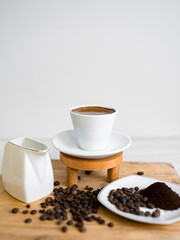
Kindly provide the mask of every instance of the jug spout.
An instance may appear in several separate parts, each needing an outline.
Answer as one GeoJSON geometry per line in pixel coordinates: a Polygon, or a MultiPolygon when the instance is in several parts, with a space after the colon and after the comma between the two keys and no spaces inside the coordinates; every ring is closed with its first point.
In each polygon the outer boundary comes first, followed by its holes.
{"type": "Polygon", "coordinates": [[[17,147],[24,148],[24,149],[38,152],[47,152],[48,148],[49,147],[42,143],[41,143],[29,138],[17,138],[19,139],[15,139],[8,142],[10,143],[17,146],[17,147]]]}

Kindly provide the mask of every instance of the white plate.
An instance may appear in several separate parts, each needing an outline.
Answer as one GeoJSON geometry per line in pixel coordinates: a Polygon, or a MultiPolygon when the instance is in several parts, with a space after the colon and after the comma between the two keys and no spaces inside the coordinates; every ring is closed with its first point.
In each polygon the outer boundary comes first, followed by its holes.
{"type": "Polygon", "coordinates": [[[52,142],[53,146],[58,150],[64,153],[77,157],[81,158],[94,159],[103,158],[111,156],[125,150],[126,149],[131,145],[131,141],[130,137],[122,133],[116,132],[112,132],[109,143],[109,146],[105,149],[98,151],[86,151],[80,148],[77,143],[74,135],[74,131],[72,130],[67,130],[58,134],[53,137],[52,142]]]}
{"type": "MultiPolygon", "coordinates": [[[[124,187],[128,187],[128,188],[137,186],[141,189],[145,188],[152,184],[156,182],[162,182],[166,184],[168,186],[174,191],[178,194],[180,195],[180,186],[167,182],[156,179],[133,175],[131,176],[125,177],[114,181],[103,188],[98,195],[98,200],[107,208],[113,212],[123,217],[136,221],[145,223],[156,224],[164,225],[169,224],[176,222],[180,220],[180,208],[176,210],[171,211],[167,211],[160,209],[160,217],[156,218],[150,217],[140,216],[128,213],[126,213],[117,209],[114,205],[109,202],[108,197],[109,194],[112,189],[115,189],[124,187]]],[[[155,209],[139,208],[143,211],[148,211],[153,212],[154,210],[155,209]]]]}

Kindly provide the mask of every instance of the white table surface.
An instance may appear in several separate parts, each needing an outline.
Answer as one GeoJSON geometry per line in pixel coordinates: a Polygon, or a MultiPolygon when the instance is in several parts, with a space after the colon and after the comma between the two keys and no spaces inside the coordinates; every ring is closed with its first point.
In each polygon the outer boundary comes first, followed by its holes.
{"type": "MultiPolygon", "coordinates": [[[[125,151],[123,156],[123,161],[127,161],[148,162],[165,162],[172,163],[176,170],[179,175],[180,175],[180,137],[175,137],[163,138],[165,137],[158,138],[152,137],[154,138],[144,138],[140,137],[142,138],[132,138],[132,144],[130,148],[125,151]]],[[[51,141],[50,139],[35,139],[42,142],[46,144],[50,147],[49,152],[51,159],[59,159],[59,152],[52,146],[51,141]]],[[[5,143],[9,140],[0,140],[0,175],[1,173],[1,166],[4,148],[5,143]]]]}

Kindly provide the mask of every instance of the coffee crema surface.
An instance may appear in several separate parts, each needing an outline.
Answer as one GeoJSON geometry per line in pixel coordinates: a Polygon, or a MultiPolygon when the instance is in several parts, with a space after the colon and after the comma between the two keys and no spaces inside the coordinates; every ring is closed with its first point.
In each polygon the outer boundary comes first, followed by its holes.
{"type": "Polygon", "coordinates": [[[110,114],[115,112],[115,110],[111,108],[106,108],[95,106],[89,106],[87,107],[81,107],[73,109],[72,112],[78,113],[86,115],[99,115],[110,114]]]}
{"type": "Polygon", "coordinates": [[[111,114],[115,112],[115,110],[110,108],[105,108],[97,106],[84,106],[86,107],[81,107],[73,109],[72,112],[73,112],[85,115],[100,115],[111,114]]]}

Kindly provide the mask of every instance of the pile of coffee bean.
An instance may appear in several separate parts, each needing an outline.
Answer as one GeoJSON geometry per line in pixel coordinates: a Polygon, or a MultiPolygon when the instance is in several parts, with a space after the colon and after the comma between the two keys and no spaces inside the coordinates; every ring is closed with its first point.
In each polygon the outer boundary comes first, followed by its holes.
{"type": "Polygon", "coordinates": [[[143,216],[147,216],[158,217],[160,216],[160,212],[157,208],[153,213],[150,213],[150,211],[144,211],[140,210],[140,206],[141,207],[152,209],[155,208],[154,204],[153,204],[150,202],[149,202],[147,197],[143,197],[140,193],[139,187],[132,188],[134,187],[129,188],[123,187],[124,188],[119,188],[115,190],[111,190],[109,194],[108,199],[111,203],[115,205],[117,209],[124,212],[138,215],[143,216]]]}
{"type": "MultiPolygon", "coordinates": [[[[106,224],[105,220],[98,216],[94,215],[94,214],[98,213],[98,209],[100,206],[97,196],[101,189],[92,190],[94,189],[92,187],[86,186],[84,190],[79,190],[77,185],[74,185],[71,187],[64,188],[60,187],[56,187],[61,184],[57,181],[55,181],[54,184],[55,187],[53,191],[53,196],[45,198],[45,201],[40,203],[41,209],[37,210],[34,209],[29,211],[24,209],[22,212],[24,214],[29,214],[34,215],[38,212],[40,213],[39,219],[42,221],[56,221],[56,225],[62,225],[61,230],[63,232],[67,232],[69,226],[75,226],[81,233],[86,231],[85,225],[85,221],[89,222],[94,221],[100,224],[106,224]],[[71,215],[70,219],[68,219],[69,212],[71,215]]],[[[31,218],[27,218],[23,221],[26,223],[30,223],[32,220],[31,218]]],[[[112,227],[115,225],[111,222],[107,223],[107,227],[112,227]]],[[[16,213],[20,210],[17,208],[12,209],[12,213],[16,213]]],[[[31,204],[27,204],[25,208],[31,208],[31,204]]]]}

